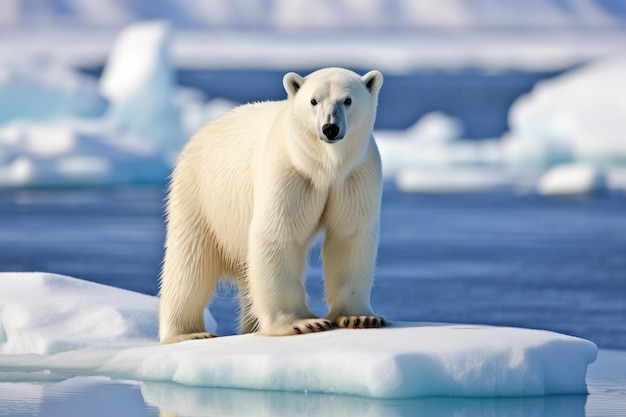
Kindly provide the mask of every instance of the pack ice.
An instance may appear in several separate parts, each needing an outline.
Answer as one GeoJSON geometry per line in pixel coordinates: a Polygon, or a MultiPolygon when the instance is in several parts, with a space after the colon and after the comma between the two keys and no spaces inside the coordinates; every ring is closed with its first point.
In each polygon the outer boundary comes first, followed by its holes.
{"type": "MultiPolygon", "coordinates": [[[[586,366],[596,360],[597,346],[589,341],[548,331],[460,324],[392,322],[388,328],[364,330],[335,330],[314,334],[289,337],[263,337],[253,334],[226,337],[168,345],[156,345],[157,298],[64,276],[42,273],[0,273],[0,377],[10,374],[12,379],[62,379],[74,376],[105,376],[119,379],[176,383],[191,386],[239,388],[244,389],[347,394],[378,398],[408,398],[426,396],[506,397],[586,393],[586,366]]],[[[208,330],[215,331],[215,323],[207,312],[208,330]]]]}

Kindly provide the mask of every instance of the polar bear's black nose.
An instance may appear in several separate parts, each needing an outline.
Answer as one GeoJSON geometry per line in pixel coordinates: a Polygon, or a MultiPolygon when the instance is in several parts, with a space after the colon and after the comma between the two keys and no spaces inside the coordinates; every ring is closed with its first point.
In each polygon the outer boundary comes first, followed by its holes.
{"type": "Polygon", "coordinates": [[[340,131],[340,129],[338,125],[334,124],[326,124],[322,126],[322,132],[326,137],[327,139],[331,140],[335,139],[338,135],[340,131]]]}

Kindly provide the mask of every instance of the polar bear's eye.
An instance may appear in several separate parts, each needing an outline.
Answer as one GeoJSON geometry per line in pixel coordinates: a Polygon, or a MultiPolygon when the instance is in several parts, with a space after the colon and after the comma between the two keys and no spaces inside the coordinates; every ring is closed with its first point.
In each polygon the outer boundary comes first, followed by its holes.
{"type": "Polygon", "coordinates": [[[344,101],[344,105],[348,106],[351,105],[352,101],[351,98],[346,98],[344,101]]]}
{"type": "Polygon", "coordinates": [[[317,100],[313,98],[310,102],[312,106],[316,106],[318,104],[317,100]]]}

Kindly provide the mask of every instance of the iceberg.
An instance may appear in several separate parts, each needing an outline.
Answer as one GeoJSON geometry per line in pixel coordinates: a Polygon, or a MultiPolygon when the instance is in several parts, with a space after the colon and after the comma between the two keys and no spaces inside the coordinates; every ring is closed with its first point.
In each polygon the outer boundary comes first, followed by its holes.
{"type": "Polygon", "coordinates": [[[592,165],[588,164],[560,164],[546,172],[540,179],[537,186],[537,190],[539,194],[547,196],[556,196],[579,195],[600,194],[606,192],[608,187],[607,178],[603,170],[592,165]]]}
{"type": "Polygon", "coordinates": [[[530,93],[517,99],[512,106],[509,113],[510,132],[503,137],[503,146],[506,163],[514,169],[545,169],[560,163],[577,162],[591,163],[606,168],[622,166],[626,163],[626,141],[624,137],[626,122],[623,111],[626,107],[626,58],[622,57],[596,62],[571,71],[555,79],[539,82],[530,93]]]}
{"type": "Polygon", "coordinates": [[[181,134],[180,115],[174,105],[173,98],[175,87],[174,69],[169,58],[170,29],[166,21],[157,21],[132,24],[121,31],[114,44],[105,66],[99,85],[102,95],[107,98],[110,104],[106,116],[119,129],[147,139],[156,145],[170,162],[174,160],[183,143],[181,134]]]}
{"type": "MultiPolygon", "coordinates": [[[[375,398],[410,398],[430,396],[469,397],[515,397],[560,394],[583,394],[587,392],[585,378],[588,365],[596,359],[597,346],[589,341],[548,331],[476,325],[434,323],[393,323],[386,329],[340,330],[290,337],[264,337],[254,334],[232,336],[168,345],[156,345],[157,298],[69,277],[43,273],[0,273],[0,379],[7,374],[14,380],[22,376],[30,380],[40,375],[47,380],[61,380],[76,376],[96,376],[198,387],[237,388],[293,392],[346,394],[375,398]]],[[[215,323],[207,312],[207,329],[214,332],[215,323]]]]}

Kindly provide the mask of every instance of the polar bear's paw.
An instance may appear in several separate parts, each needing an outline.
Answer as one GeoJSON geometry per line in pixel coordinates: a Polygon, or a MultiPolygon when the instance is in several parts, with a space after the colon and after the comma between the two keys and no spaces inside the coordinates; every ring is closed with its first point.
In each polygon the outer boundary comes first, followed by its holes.
{"type": "Polygon", "coordinates": [[[206,332],[199,332],[197,333],[185,334],[181,334],[174,336],[168,338],[162,341],[161,340],[161,344],[169,344],[176,343],[189,340],[197,340],[208,339],[218,337],[218,335],[212,333],[206,332]]]}
{"type": "Polygon", "coordinates": [[[333,322],[333,326],[340,328],[358,329],[371,328],[378,328],[386,326],[387,322],[385,318],[381,316],[371,315],[365,315],[361,316],[340,316],[336,318],[333,322]]]}
{"type": "Polygon", "coordinates": [[[330,330],[333,328],[331,322],[325,319],[321,318],[313,318],[311,319],[304,319],[293,322],[290,326],[291,326],[292,334],[302,334],[320,332],[330,330]]]}

